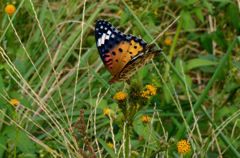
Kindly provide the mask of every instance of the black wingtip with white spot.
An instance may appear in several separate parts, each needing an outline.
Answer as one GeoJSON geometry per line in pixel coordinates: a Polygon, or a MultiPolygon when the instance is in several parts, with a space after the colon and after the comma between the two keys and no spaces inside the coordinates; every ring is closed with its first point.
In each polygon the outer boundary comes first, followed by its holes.
{"type": "Polygon", "coordinates": [[[117,38],[116,40],[117,42],[124,41],[129,41],[134,40],[134,41],[139,43],[144,47],[148,44],[140,38],[137,37],[130,34],[126,35],[118,30],[119,29],[114,28],[108,21],[100,19],[101,20],[98,20],[95,26],[95,34],[96,40],[100,38],[105,33],[107,33],[107,31],[111,31],[113,35],[109,37],[113,38],[117,38]]]}
{"type": "Polygon", "coordinates": [[[141,46],[146,47],[147,45],[147,43],[141,39],[134,36],[130,34],[128,35],[126,35],[115,28],[107,21],[103,20],[99,20],[96,22],[95,29],[95,35],[96,43],[100,56],[104,62],[105,54],[109,52],[110,48],[111,49],[122,41],[126,41],[130,42],[132,40],[139,43],[141,46]]]}

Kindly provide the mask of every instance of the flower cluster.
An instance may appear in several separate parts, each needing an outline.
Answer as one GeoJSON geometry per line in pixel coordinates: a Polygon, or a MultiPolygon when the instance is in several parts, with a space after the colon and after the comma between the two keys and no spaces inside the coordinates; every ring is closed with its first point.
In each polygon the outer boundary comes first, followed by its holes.
{"type": "Polygon", "coordinates": [[[140,105],[138,103],[136,107],[138,110],[140,107],[140,105]]]}
{"type": "Polygon", "coordinates": [[[125,95],[127,94],[121,91],[119,92],[117,92],[113,98],[114,99],[121,101],[119,100],[125,100],[127,95],[125,95]]]}
{"type": "Polygon", "coordinates": [[[113,143],[109,142],[108,145],[110,148],[113,148],[113,143]]]}
{"type": "Polygon", "coordinates": [[[170,46],[171,46],[172,42],[172,38],[168,36],[168,38],[167,36],[165,40],[164,41],[165,45],[170,46]]]}
{"type": "Polygon", "coordinates": [[[107,116],[109,115],[110,109],[104,109],[104,115],[107,116]]]}
{"type": "Polygon", "coordinates": [[[142,115],[141,120],[143,123],[147,123],[152,119],[148,116],[143,116],[142,115]]]}
{"type": "Polygon", "coordinates": [[[191,149],[191,147],[190,143],[186,140],[182,140],[178,142],[177,145],[178,152],[184,154],[188,153],[191,149]]]}
{"type": "Polygon", "coordinates": [[[19,101],[16,99],[11,99],[10,102],[12,105],[18,105],[19,101]]]}
{"type": "Polygon", "coordinates": [[[150,96],[152,96],[156,95],[157,88],[155,86],[151,85],[147,85],[146,88],[146,90],[142,91],[141,96],[141,97],[146,98],[148,98],[149,100],[150,96]]]}

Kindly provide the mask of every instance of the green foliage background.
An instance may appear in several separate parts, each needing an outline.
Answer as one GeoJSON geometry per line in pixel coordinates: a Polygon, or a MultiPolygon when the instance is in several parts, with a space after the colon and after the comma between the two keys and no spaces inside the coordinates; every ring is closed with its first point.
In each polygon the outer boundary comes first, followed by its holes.
{"type": "Polygon", "coordinates": [[[240,20],[240,2],[236,0],[176,0],[172,1],[160,0],[149,1],[143,0],[105,0],[97,1],[93,0],[49,1],[24,0],[20,1],[0,1],[0,55],[0,157],[127,157],[129,151],[129,157],[154,157],[158,156],[181,157],[240,157],[240,143],[239,139],[240,125],[239,121],[240,85],[240,50],[239,46],[240,20]],[[149,43],[156,43],[156,49],[163,49],[163,53],[150,62],[143,68],[134,74],[130,82],[120,82],[113,85],[108,84],[111,76],[104,66],[97,52],[94,35],[94,25],[98,19],[107,20],[123,32],[140,37],[149,43]],[[121,112],[120,103],[112,98],[119,91],[124,91],[127,95],[126,105],[131,114],[121,112]],[[191,144],[191,151],[184,156],[177,152],[176,142],[182,139],[187,139],[191,144]],[[157,94],[146,100],[141,100],[141,92],[149,84],[157,87],[157,94]],[[15,4],[17,11],[9,17],[3,10],[7,4],[15,4]],[[141,116],[151,116],[151,121],[146,124],[141,121],[141,116]],[[104,116],[104,109],[111,109],[110,117],[104,116]],[[10,100],[14,98],[20,102],[16,105],[11,105],[10,100]],[[132,109],[137,103],[141,104],[139,109],[132,109]],[[166,44],[166,38],[171,39],[171,45],[166,44]],[[106,144],[114,143],[115,147],[111,148],[106,144]],[[132,123],[126,125],[126,120],[132,123]]]}

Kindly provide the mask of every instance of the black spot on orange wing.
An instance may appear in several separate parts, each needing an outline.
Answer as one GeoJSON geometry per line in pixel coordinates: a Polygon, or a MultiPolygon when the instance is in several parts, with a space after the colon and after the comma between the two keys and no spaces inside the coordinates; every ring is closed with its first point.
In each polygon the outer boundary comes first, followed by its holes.
{"type": "Polygon", "coordinates": [[[119,52],[123,52],[122,48],[119,48],[119,52]]]}

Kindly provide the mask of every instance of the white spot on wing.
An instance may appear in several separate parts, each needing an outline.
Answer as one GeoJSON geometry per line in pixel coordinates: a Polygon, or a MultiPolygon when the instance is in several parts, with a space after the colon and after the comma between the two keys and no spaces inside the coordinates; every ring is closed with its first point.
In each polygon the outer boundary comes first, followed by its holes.
{"type": "Polygon", "coordinates": [[[104,38],[108,40],[109,40],[110,36],[108,35],[104,38]]]}
{"type": "Polygon", "coordinates": [[[104,44],[106,36],[106,34],[104,32],[101,38],[101,44],[104,44]]]}
{"type": "Polygon", "coordinates": [[[101,24],[100,28],[103,29],[103,26],[101,24]]]}
{"type": "Polygon", "coordinates": [[[98,47],[102,46],[101,45],[101,38],[99,38],[98,41],[98,47]]]}
{"type": "Polygon", "coordinates": [[[135,60],[141,56],[143,56],[145,54],[142,52],[138,54],[131,59],[131,60],[135,60]]]}
{"type": "Polygon", "coordinates": [[[108,29],[107,34],[110,35],[111,33],[110,29],[109,31],[108,29]]]}

